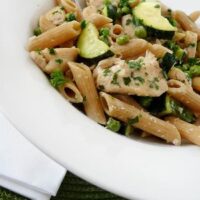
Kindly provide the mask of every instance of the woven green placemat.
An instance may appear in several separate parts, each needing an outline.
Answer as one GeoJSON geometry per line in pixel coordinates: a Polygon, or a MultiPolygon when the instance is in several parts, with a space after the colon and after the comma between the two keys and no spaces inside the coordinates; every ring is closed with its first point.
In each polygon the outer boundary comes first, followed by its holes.
{"type": "MultiPolygon", "coordinates": [[[[52,198],[51,200],[125,200],[125,199],[105,191],[95,186],[90,184],[74,175],[72,173],[68,172],[58,192],[57,196],[52,198]]],[[[27,199],[7,190],[2,188],[0,188],[0,200],[27,200],[27,199]]]]}

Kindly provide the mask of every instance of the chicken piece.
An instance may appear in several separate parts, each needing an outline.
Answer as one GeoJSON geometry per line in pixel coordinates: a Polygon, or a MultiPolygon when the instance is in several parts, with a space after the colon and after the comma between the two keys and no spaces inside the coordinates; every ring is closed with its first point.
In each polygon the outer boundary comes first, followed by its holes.
{"type": "Polygon", "coordinates": [[[54,8],[44,15],[40,17],[39,23],[40,29],[41,27],[42,32],[44,32],[57,26],[61,25],[65,20],[65,13],[63,9],[60,7],[58,6],[54,8]]]}
{"type": "Polygon", "coordinates": [[[145,57],[140,57],[135,60],[131,60],[127,62],[118,58],[112,58],[100,62],[97,67],[94,71],[94,75],[97,87],[101,90],[110,93],[117,93],[129,95],[146,96],[157,97],[161,95],[168,90],[167,82],[164,77],[162,71],[156,58],[151,52],[147,52],[145,57]],[[107,61],[107,68],[106,66],[107,61]]]}

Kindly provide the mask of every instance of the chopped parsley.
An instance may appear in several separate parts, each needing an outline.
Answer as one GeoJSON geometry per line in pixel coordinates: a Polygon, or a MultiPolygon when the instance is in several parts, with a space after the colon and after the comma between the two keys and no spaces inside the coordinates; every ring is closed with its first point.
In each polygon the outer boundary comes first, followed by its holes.
{"type": "Polygon", "coordinates": [[[76,19],[76,17],[74,13],[67,13],[65,17],[65,20],[68,22],[77,20],[76,19]]]}
{"type": "Polygon", "coordinates": [[[130,25],[132,22],[132,20],[131,19],[127,19],[126,21],[126,25],[130,25]]]}
{"type": "Polygon", "coordinates": [[[103,74],[105,77],[109,75],[111,72],[112,71],[108,68],[106,69],[104,69],[103,74]]]}
{"type": "Polygon", "coordinates": [[[111,83],[115,85],[119,85],[118,78],[118,73],[122,70],[118,70],[118,71],[114,73],[111,83]]]}
{"type": "Polygon", "coordinates": [[[62,64],[63,62],[63,60],[59,58],[54,60],[56,61],[55,62],[59,64],[62,64]]]}
{"type": "Polygon", "coordinates": [[[62,71],[58,70],[55,71],[50,74],[50,82],[53,87],[57,88],[62,85],[66,83],[68,81],[65,77],[62,71]]]}
{"type": "Polygon", "coordinates": [[[56,55],[55,49],[53,48],[49,48],[49,53],[52,55],[56,55]]]}
{"type": "Polygon", "coordinates": [[[51,13],[54,15],[57,13],[59,13],[59,11],[57,10],[51,13]]]}
{"type": "Polygon", "coordinates": [[[117,120],[114,119],[110,117],[108,121],[107,120],[106,128],[114,132],[118,132],[119,131],[121,127],[121,123],[117,120]]]}
{"type": "Polygon", "coordinates": [[[157,84],[159,81],[160,80],[156,77],[151,81],[149,81],[149,87],[153,89],[159,90],[159,85],[157,84]]]}
{"type": "Polygon", "coordinates": [[[36,36],[40,36],[38,35],[42,34],[42,32],[40,28],[41,27],[38,27],[34,29],[33,34],[36,36]]]}
{"type": "Polygon", "coordinates": [[[81,26],[82,31],[85,27],[86,29],[87,24],[86,20],[82,20],[80,26],[81,24],[81,26]]]}
{"type": "Polygon", "coordinates": [[[158,3],[156,6],[155,4],[155,8],[160,8],[160,5],[158,3]]]}
{"type": "Polygon", "coordinates": [[[127,124],[129,125],[133,125],[139,122],[139,121],[142,116],[140,115],[138,116],[137,116],[134,118],[128,120],[127,124]]]}
{"type": "Polygon", "coordinates": [[[196,46],[196,44],[194,43],[192,43],[187,46],[190,47],[195,48],[196,46]]]}
{"type": "Polygon", "coordinates": [[[118,74],[116,72],[113,76],[113,78],[111,82],[111,83],[115,85],[119,85],[118,78],[118,74]]]}
{"type": "Polygon", "coordinates": [[[139,83],[144,84],[145,80],[145,79],[139,76],[135,77],[133,77],[133,80],[136,81],[141,82],[139,83]]]}
{"type": "Polygon", "coordinates": [[[131,80],[131,78],[129,77],[125,77],[123,78],[124,84],[128,86],[130,84],[131,80]]]}
{"type": "Polygon", "coordinates": [[[140,70],[144,63],[143,64],[143,59],[138,59],[140,60],[133,61],[129,61],[128,64],[129,68],[137,70],[140,70]]]}

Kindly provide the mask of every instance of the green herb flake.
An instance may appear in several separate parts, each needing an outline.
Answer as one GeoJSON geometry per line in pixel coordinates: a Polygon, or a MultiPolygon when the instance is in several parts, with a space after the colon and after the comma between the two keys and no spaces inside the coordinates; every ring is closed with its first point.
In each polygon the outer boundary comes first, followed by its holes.
{"type": "Polygon", "coordinates": [[[68,81],[65,77],[62,71],[58,70],[55,71],[50,74],[50,82],[53,87],[57,88],[62,85],[63,85],[68,81]]]}
{"type": "Polygon", "coordinates": [[[192,43],[187,46],[190,47],[195,48],[196,46],[196,44],[194,43],[192,43]]]}
{"type": "Polygon", "coordinates": [[[67,13],[65,17],[65,21],[70,22],[71,21],[75,21],[76,19],[76,17],[74,13],[67,13]]]}
{"type": "Polygon", "coordinates": [[[132,22],[132,20],[131,19],[127,19],[126,21],[126,25],[130,25],[132,22]]]}
{"type": "Polygon", "coordinates": [[[143,60],[144,59],[138,59],[140,60],[133,61],[129,61],[128,64],[129,68],[137,70],[140,70],[143,65],[144,65],[143,60]]]}
{"type": "Polygon", "coordinates": [[[145,79],[139,76],[135,77],[133,77],[133,80],[136,81],[141,82],[139,83],[144,84],[145,83],[145,79]]]}
{"type": "Polygon", "coordinates": [[[52,55],[56,55],[55,49],[53,48],[49,48],[49,53],[52,55]]]}
{"type": "Polygon", "coordinates": [[[105,27],[103,28],[101,28],[99,32],[100,36],[108,37],[110,33],[109,28],[105,27]]]}
{"type": "Polygon", "coordinates": [[[121,127],[121,123],[117,120],[114,119],[110,117],[108,121],[107,120],[106,128],[114,132],[118,132],[119,131],[121,127]]]}
{"type": "Polygon", "coordinates": [[[139,121],[142,116],[140,115],[138,116],[137,116],[134,118],[128,120],[127,124],[129,125],[133,125],[139,122],[139,121]]]}
{"type": "Polygon", "coordinates": [[[38,27],[34,29],[33,34],[36,36],[38,36],[42,34],[42,32],[40,28],[41,27],[38,27]]]}
{"type": "Polygon", "coordinates": [[[118,85],[119,87],[118,77],[118,73],[122,70],[118,70],[118,71],[114,73],[111,83],[115,85],[118,85]]]}
{"type": "Polygon", "coordinates": [[[157,8],[160,8],[160,5],[158,4],[153,7],[157,8]]]}
{"type": "Polygon", "coordinates": [[[63,62],[63,60],[59,58],[54,60],[56,61],[55,62],[59,64],[62,64],[63,62]]]}
{"type": "Polygon", "coordinates": [[[87,100],[87,97],[85,95],[83,98],[83,102],[84,104],[87,100]]]}
{"type": "Polygon", "coordinates": [[[108,68],[107,68],[103,70],[103,74],[105,77],[109,75],[111,72],[112,71],[108,68]]]}
{"type": "Polygon", "coordinates": [[[130,84],[131,80],[131,78],[129,77],[125,77],[123,78],[124,84],[128,86],[130,84]]]}
{"type": "Polygon", "coordinates": [[[85,27],[86,29],[87,24],[86,20],[82,20],[80,24],[81,26],[82,31],[85,27]]]}

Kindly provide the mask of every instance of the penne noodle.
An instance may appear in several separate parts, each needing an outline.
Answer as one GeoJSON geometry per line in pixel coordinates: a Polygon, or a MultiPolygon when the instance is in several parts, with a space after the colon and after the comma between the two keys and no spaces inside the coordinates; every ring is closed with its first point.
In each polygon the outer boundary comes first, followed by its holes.
{"type": "Polygon", "coordinates": [[[85,19],[90,22],[94,24],[97,28],[100,28],[106,26],[106,25],[111,23],[112,21],[112,19],[102,15],[98,13],[97,14],[97,10],[96,7],[92,6],[91,6],[84,8],[83,13],[84,20],[85,19]]]}
{"type": "Polygon", "coordinates": [[[135,107],[141,110],[145,110],[144,109],[141,105],[140,107],[140,104],[135,101],[131,96],[118,94],[115,94],[112,96],[122,101],[135,107]]]}
{"type": "Polygon", "coordinates": [[[112,22],[112,19],[109,18],[100,14],[96,13],[97,14],[92,14],[87,20],[95,25],[98,29],[103,27],[112,22]]]}
{"type": "Polygon", "coordinates": [[[73,103],[81,103],[83,102],[83,98],[80,92],[76,86],[72,81],[68,81],[70,82],[66,82],[64,85],[60,86],[59,87],[58,89],[63,96],[64,97],[69,101],[73,103]]]}
{"type": "Polygon", "coordinates": [[[172,67],[168,74],[168,77],[171,79],[177,80],[182,82],[188,86],[191,87],[191,84],[188,79],[186,75],[183,71],[178,68],[174,67],[172,67]]]}
{"type": "Polygon", "coordinates": [[[66,42],[71,40],[75,38],[80,34],[81,30],[80,23],[76,22],[77,21],[74,21],[66,23],[66,22],[59,26],[51,29],[47,31],[36,37],[31,38],[31,39],[28,44],[28,48],[27,46],[28,51],[32,51],[40,49],[50,48],[55,47],[66,42]]]}
{"type": "Polygon", "coordinates": [[[118,24],[116,24],[112,26],[110,30],[110,35],[113,40],[114,38],[114,42],[116,38],[125,33],[124,32],[124,31],[122,26],[118,24]]]}
{"type": "Polygon", "coordinates": [[[186,122],[178,118],[172,117],[168,117],[167,116],[166,121],[168,121],[176,127],[180,133],[182,137],[183,137],[189,141],[197,145],[200,145],[200,127],[197,126],[186,122]]]}
{"type": "Polygon", "coordinates": [[[174,98],[179,101],[192,110],[198,112],[200,112],[200,95],[194,92],[192,88],[179,81],[175,80],[170,80],[169,82],[168,80],[168,85],[169,89],[168,90],[169,95],[170,95],[174,98]]]}
{"type": "Polygon", "coordinates": [[[189,16],[192,21],[195,22],[199,19],[200,15],[200,10],[192,12],[189,16]]]}
{"type": "Polygon", "coordinates": [[[86,101],[84,102],[84,106],[86,114],[92,119],[101,124],[105,124],[106,123],[106,119],[104,113],[98,94],[95,86],[91,71],[90,70],[86,65],[72,62],[70,62],[68,63],[72,73],[75,81],[82,95],[82,96],[86,98],[86,101]]]}
{"type": "Polygon", "coordinates": [[[169,49],[159,44],[153,44],[153,45],[150,43],[148,43],[148,48],[157,58],[161,58],[167,53],[172,53],[170,54],[174,53],[169,49]]]}
{"type": "Polygon", "coordinates": [[[182,11],[175,11],[174,13],[174,17],[177,21],[182,27],[185,31],[191,31],[195,33],[197,33],[198,37],[199,40],[200,38],[200,30],[196,24],[182,11]]]}
{"type": "Polygon", "coordinates": [[[58,6],[54,8],[49,11],[49,12],[44,15],[40,17],[39,22],[39,26],[42,32],[44,32],[57,26],[62,25],[60,24],[64,23],[65,19],[65,12],[60,8],[62,7],[58,6]]]}
{"type": "Polygon", "coordinates": [[[185,42],[186,48],[187,46],[186,51],[189,58],[194,58],[196,56],[197,44],[197,34],[190,31],[186,31],[185,42]]]}
{"type": "Polygon", "coordinates": [[[120,45],[116,44],[116,43],[111,46],[111,51],[112,51],[117,55],[121,56],[123,60],[124,59],[130,59],[135,58],[135,57],[145,53],[148,48],[148,42],[142,39],[131,39],[130,42],[125,45],[120,45]]]}
{"type": "Polygon", "coordinates": [[[134,119],[139,119],[135,122],[137,123],[132,124],[133,126],[149,133],[163,139],[176,145],[180,145],[181,141],[181,138],[179,133],[175,126],[169,123],[155,117],[129,104],[123,102],[103,92],[100,93],[100,98],[104,109],[106,113],[110,116],[118,119],[122,121],[127,123],[129,120],[134,119]]]}
{"type": "Polygon", "coordinates": [[[194,89],[195,90],[199,92],[200,92],[200,77],[194,77],[192,80],[192,86],[194,89]]]}

